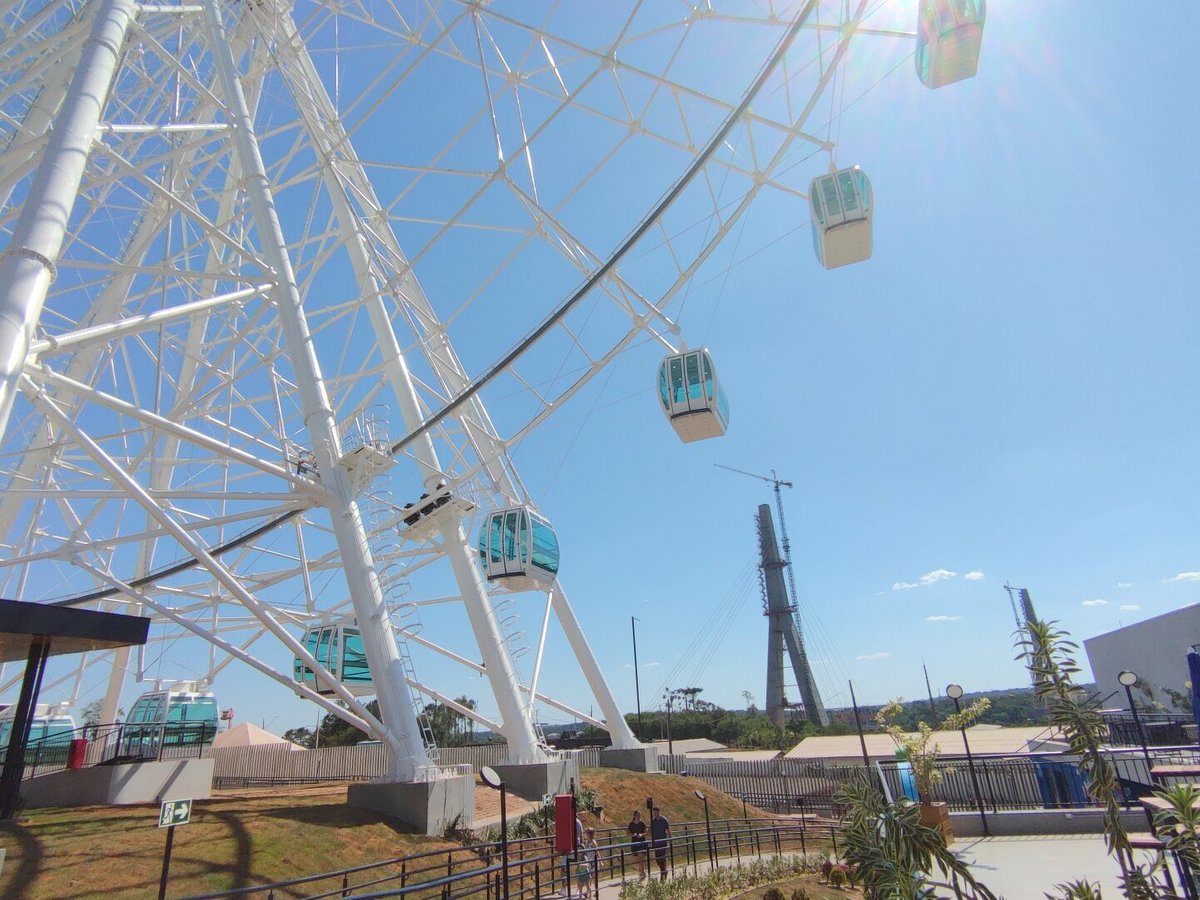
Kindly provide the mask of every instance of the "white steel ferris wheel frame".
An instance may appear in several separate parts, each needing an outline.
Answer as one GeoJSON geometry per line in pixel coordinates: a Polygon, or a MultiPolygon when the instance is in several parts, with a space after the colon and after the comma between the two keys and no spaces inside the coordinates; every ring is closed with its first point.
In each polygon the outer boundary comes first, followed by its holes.
{"type": "MultiPolygon", "coordinates": [[[[832,152],[832,143],[806,131],[867,12],[866,0],[821,22],[818,0],[761,13],[755,22],[773,36],[771,60],[731,98],[718,98],[672,78],[676,48],[657,73],[623,61],[621,46],[592,49],[478,4],[450,4],[446,16],[419,3],[408,32],[379,27],[380,34],[415,48],[411,72],[439,53],[458,64],[474,55],[488,101],[481,129],[495,137],[498,161],[464,205],[435,223],[435,236],[416,254],[405,254],[395,224],[408,188],[384,200],[353,142],[367,115],[347,125],[342,108],[382,108],[401,80],[381,88],[386,69],[349,104],[339,104],[303,30],[334,15],[318,5],[304,18],[275,3],[139,4],[125,0],[9,5],[0,44],[9,63],[0,109],[11,132],[0,165],[0,194],[11,201],[0,268],[0,421],[8,487],[0,501],[4,583],[10,592],[64,598],[41,579],[69,569],[65,601],[145,612],[210,644],[208,678],[236,659],[381,738],[391,747],[391,779],[435,778],[439,770],[416,714],[415,690],[505,735],[513,764],[546,759],[532,714],[537,700],[607,728],[617,749],[637,746],[562,587],[555,583],[542,610],[532,674],[521,680],[499,593],[486,586],[466,524],[473,509],[530,502],[507,453],[634,342],[648,338],[670,353],[682,344],[671,309],[763,190],[777,190],[803,210],[803,180],[789,181],[797,145],[832,152]],[[584,281],[513,350],[472,380],[450,339],[451,319],[438,313],[415,276],[422,258],[491,202],[480,199],[500,182],[529,220],[512,257],[539,240],[584,281]],[[616,158],[624,138],[553,205],[539,191],[534,155],[557,120],[581,108],[598,121],[654,140],[688,160],[679,179],[613,250],[591,251],[567,215],[588,181],[616,158]],[[439,560],[448,563],[480,662],[427,636],[388,599],[401,580],[439,560]],[[352,615],[361,628],[380,706],[379,718],[322,667],[297,636],[305,626],[352,615]],[[694,119],[719,122],[704,142],[657,126],[624,95],[625,121],[581,95],[615,70],[675,99],[685,133],[694,119]],[[487,676],[500,718],[495,723],[416,677],[410,647],[422,647],[487,676]],[[602,712],[594,719],[537,689],[552,611],[602,712]],[[540,85],[524,98],[558,105],[537,124],[522,106],[519,86],[533,81],[503,54],[503,29],[544,51],[540,85]],[[517,366],[549,334],[574,353],[572,377],[548,390],[517,366]],[[408,511],[379,488],[397,468],[410,468],[425,494],[453,496],[406,533],[408,511]],[[482,391],[494,380],[517,386],[531,401],[505,439],[483,406],[482,391]],[[255,651],[255,641],[268,634],[322,678],[328,696],[316,693],[255,651]],[[652,237],[670,275],[648,290],[617,263],[652,237]],[[623,322],[595,348],[572,310],[583,299],[597,298],[623,322]],[[712,210],[704,240],[685,244],[670,217],[700,197],[712,210]],[[811,39],[802,98],[787,90],[802,79],[783,63],[786,44],[802,33],[811,39]],[[366,410],[379,403],[398,415],[400,431],[372,429],[366,410]],[[313,581],[336,577],[349,602],[322,603],[313,581]],[[572,87],[551,46],[591,69],[572,87]],[[365,334],[371,343],[359,371],[345,358],[365,334]],[[113,215],[121,240],[105,245],[104,216],[113,215]],[[723,198],[717,178],[741,183],[741,196],[723,198]],[[305,600],[300,607],[272,599],[286,587],[305,600]],[[312,190],[307,210],[288,199],[299,187],[312,190]],[[290,111],[287,122],[270,119],[272,99],[290,111]],[[327,348],[344,327],[332,375],[327,348]],[[724,153],[737,128],[747,152],[724,153]],[[313,301],[330,290],[343,290],[341,303],[313,301]],[[323,266],[340,264],[338,288],[323,266]],[[267,544],[287,534],[287,552],[267,544]],[[506,121],[501,100],[517,111],[506,121]]],[[[101,716],[112,722],[130,659],[117,652],[101,716]]],[[[703,7],[672,24],[678,30],[747,17],[703,7]]],[[[364,26],[371,3],[339,7],[364,26]]],[[[651,44],[667,25],[643,30],[651,44]]],[[[435,598],[399,604],[409,612],[435,598]]]]}

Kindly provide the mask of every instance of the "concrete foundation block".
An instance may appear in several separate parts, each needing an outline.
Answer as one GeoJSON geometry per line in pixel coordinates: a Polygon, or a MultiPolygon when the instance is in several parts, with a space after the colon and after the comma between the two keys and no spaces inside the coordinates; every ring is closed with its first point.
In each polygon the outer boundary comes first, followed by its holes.
{"type": "Polygon", "coordinates": [[[573,758],[562,760],[554,760],[542,763],[516,765],[510,764],[496,765],[494,769],[512,793],[525,799],[540,800],[544,795],[569,793],[572,779],[578,788],[579,778],[577,759],[573,758]]]}
{"type": "Polygon", "coordinates": [[[605,748],[600,751],[600,766],[605,767],[615,768],[646,773],[657,773],[659,769],[657,758],[657,748],[649,746],[629,749],[621,749],[605,748]]]}
{"type": "Polygon", "coordinates": [[[372,810],[397,819],[427,835],[442,835],[451,825],[465,829],[473,827],[475,811],[475,782],[472,776],[465,775],[427,782],[377,782],[349,784],[347,800],[349,805],[372,810]]]}

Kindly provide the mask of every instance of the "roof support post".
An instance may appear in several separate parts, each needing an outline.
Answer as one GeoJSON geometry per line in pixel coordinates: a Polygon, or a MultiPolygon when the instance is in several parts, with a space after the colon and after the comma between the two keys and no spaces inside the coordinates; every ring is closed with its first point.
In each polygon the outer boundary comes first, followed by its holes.
{"type": "Polygon", "coordinates": [[[50,637],[35,637],[30,644],[22,686],[14,718],[3,770],[0,774],[0,822],[11,819],[16,809],[20,787],[25,765],[25,754],[37,698],[49,653],[50,637]]]}

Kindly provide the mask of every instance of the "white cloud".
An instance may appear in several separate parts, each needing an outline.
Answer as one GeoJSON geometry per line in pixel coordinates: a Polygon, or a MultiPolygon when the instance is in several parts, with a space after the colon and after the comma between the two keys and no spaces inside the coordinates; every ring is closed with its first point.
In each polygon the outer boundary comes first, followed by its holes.
{"type": "Polygon", "coordinates": [[[956,577],[957,573],[946,569],[938,569],[925,574],[920,577],[920,583],[924,585],[931,584],[956,577]]]}
{"type": "Polygon", "coordinates": [[[1126,589],[1130,588],[1134,586],[1131,582],[1120,581],[1116,583],[1115,588],[1118,589],[1126,589]]]}
{"type": "Polygon", "coordinates": [[[890,657],[892,652],[875,652],[877,653],[866,654],[855,657],[856,660],[867,661],[875,661],[890,657]]]}
{"type": "Polygon", "coordinates": [[[1120,611],[1137,611],[1141,609],[1140,604],[1124,604],[1119,607],[1120,611]]]}
{"type": "Polygon", "coordinates": [[[1164,579],[1165,583],[1188,582],[1200,582],[1200,572],[1194,571],[1182,572],[1170,578],[1164,579]]]}
{"type": "Polygon", "coordinates": [[[950,615],[940,614],[926,617],[925,621],[929,623],[936,623],[956,621],[960,619],[961,617],[957,615],[950,615]]]}
{"type": "Polygon", "coordinates": [[[963,576],[965,580],[974,581],[983,580],[985,576],[983,572],[979,570],[974,570],[967,573],[963,576]]]}
{"type": "Polygon", "coordinates": [[[892,591],[901,591],[908,590],[919,587],[920,585],[916,583],[904,582],[895,582],[892,587],[892,591]]]}
{"type": "Polygon", "coordinates": [[[1086,607],[1098,607],[1108,605],[1108,601],[1100,598],[1082,601],[1082,605],[1086,607]]]}

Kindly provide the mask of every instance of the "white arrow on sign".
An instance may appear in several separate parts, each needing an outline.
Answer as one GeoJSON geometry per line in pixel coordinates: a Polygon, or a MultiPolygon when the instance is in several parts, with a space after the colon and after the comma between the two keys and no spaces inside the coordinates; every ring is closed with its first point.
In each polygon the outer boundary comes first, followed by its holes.
{"type": "Polygon", "coordinates": [[[160,807],[160,814],[159,827],[165,827],[186,824],[190,823],[191,799],[171,801],[163,801],[160,807]]]}

